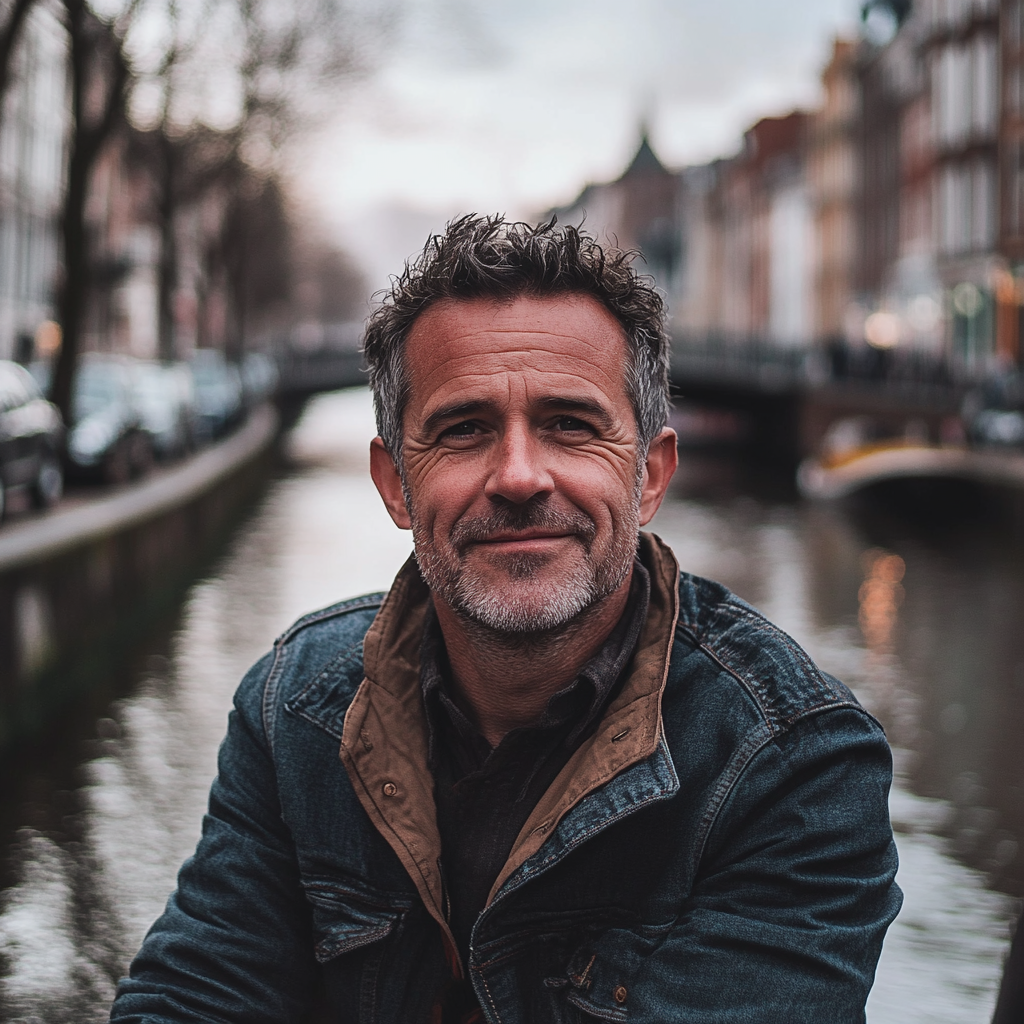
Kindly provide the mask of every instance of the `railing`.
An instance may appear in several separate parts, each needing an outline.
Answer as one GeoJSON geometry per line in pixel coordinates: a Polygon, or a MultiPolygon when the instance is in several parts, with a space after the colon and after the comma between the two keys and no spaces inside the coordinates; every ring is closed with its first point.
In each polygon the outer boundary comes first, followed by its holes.
{"type": "Polygon", "coordinates": [[[672,339],[672,380],[685,391],[687,384],[739,389],[770,395],[826,389],[836,389],[956,409],[970,392],[980,395],[984,404],[1013,407],[1024,401],[1024,379],[1021,370],[964,365],[945,357],[908,349],[879,350],[865,346],[854,348],[838,342],[810,347],[784,346],[767,339],[706,335],[698,336],[678,334],[672,339]]]}
{"type": "Polygon", "coordinates": [[[711,385],[739,387],[766,393],[781,393],[795,390],[803,386],[807,378],[805,349],[780,346],[763,339],[751,338],[738,339],[715,335],[699,337],[678,335],[672,339],[672,378],[678,384],[693,381],[711,385]]]}
{"type": "Polygon", "coordinates": [[[284,396],[302,396],[366,384],[367,378],[360,351],[334,348],[322,348],[310,351],[283,350],[278,356],[278,393],[284,396]]]}

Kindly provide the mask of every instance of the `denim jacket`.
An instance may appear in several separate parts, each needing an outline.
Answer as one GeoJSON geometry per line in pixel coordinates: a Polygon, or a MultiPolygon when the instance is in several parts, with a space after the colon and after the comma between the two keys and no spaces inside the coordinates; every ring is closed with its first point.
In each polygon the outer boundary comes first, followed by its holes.
{"type": "Polygon", "coordinates": [[[388,594],[351,600],[300,619],[246,676],[237,693],[199,845],[118,991],[111,1019],[120,1022],[425,1022],[449,979],[468,976],[487,1021],[500,1024],[565,1024],[590,1021],[708,1024],[861,1022],[885,930],[900,908],[896,854],[886,807],[892,761],[882,730],[842,684],[820,671],[796,643],[722,586],[680,572],[670,551],[652,535],[641,535],[640,554],[652,577],[651,605],[627,679],[593,735],[578,749],[528,819],[473,929],[468,963],[462,964],[448,927],[419,676],[419,645],[428,592],[411,561],[388,594]]]}

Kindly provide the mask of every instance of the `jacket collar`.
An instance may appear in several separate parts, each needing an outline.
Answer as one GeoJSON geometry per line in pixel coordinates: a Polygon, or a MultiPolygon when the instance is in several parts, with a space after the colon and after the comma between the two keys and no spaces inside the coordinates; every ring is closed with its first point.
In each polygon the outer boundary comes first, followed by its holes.
{"type": "MultiPolygon", "coordinates": [[[[453,953],[455,946],[444,916],[442,882],[439,866],[441,849],[428,756],[428,734],[419,675],[420,648],[429,592],[412,557],[398,575],[363,643],[364,678],[345,716],[340,755],[362,806],[407,870],[431,915],[439,922],[453,953]]],[[[670,549],[653,534],[640,534],[639,556],[651,575],[650,602],[629,675],[594,734],[580,746],[536,806],[519,835],[490,895],[492,900],[504,882],[540,848],[562,820],[584,798],[632,766],[653,756],[662,742],[661,699],[666,680],[678,612],[678,565],[670,549]]]]}

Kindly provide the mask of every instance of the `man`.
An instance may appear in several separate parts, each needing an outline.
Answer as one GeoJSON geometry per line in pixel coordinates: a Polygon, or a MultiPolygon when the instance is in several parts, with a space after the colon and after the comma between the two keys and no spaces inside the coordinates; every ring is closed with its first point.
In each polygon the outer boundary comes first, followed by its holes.
{"type": "Polygon", "coordinates": [[[380,435],[371,445],[371,474],[394,522],[413,533],[415,552],[388,593],[349,601],[301,619],[249,673],[238,691],[200,844],[121,987],[113,1012],[115,1021],[539,1022],[857,1022],[863,1012],[883,936],[900,905],[887,803],[892,764],[882,731],[841,684],[820,672],[795,643],[719,585],[681,573],[670,550],[640,529],[657,511],[676,465],[676,437],[667,427],[667,349],[660,298],[635,275],[625,254],[604,250],[575,230],[467,216],[430,243],[370,319],[365,341],[380,435]]]}

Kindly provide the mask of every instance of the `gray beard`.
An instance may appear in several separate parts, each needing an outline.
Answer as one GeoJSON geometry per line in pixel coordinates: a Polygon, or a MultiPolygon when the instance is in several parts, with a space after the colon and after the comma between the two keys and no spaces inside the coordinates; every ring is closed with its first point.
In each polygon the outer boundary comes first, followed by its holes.
{"type": "Polygon", "coordinates": [[[462,617],[493,633],[520,639],[554,632],[565,628],[621,586],[633,565],[639,531],[639,485],[624,509],[609,552],[599,562],[592,557],[597,525],[579,510],[564,512],[548,507],[546,499],[499,506],[488,516],[458,521],[444,550],[438,550],[418,516],[408,491],[406,501],[410,514],[417,563],[429,589],[462,617]],[[538,581],[531,590],[530,584],[549,560],[543,556],[528,554],[509,556],[502,565],[513,585],[504,588],[486,580],[464,563],[463,554],[469,544],[500,532],[530,529],[543,528],[569,533],[581,547],[584,555],[561,580],[547,582],[544,593],[537,593],[538,581]]]}

